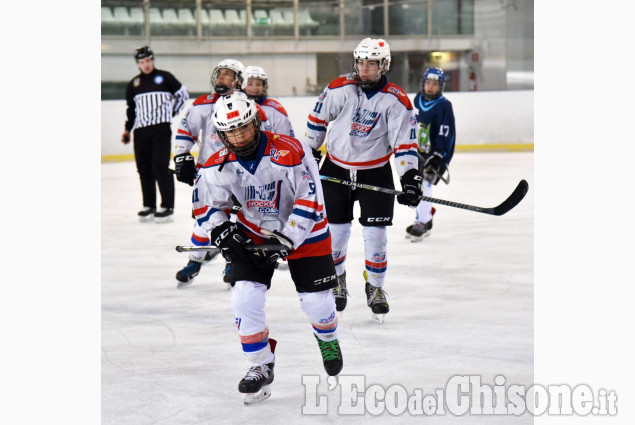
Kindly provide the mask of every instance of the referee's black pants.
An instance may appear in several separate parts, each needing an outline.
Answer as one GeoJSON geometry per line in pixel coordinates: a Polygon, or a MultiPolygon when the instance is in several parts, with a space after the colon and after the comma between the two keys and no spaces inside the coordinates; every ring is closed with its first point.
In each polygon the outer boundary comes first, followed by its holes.
{"type": "Polygon", "coordinates": [[[156,208],[156,186],[157,184],[161,195],[161,208],[174,208],[175,188],[174,178],[169,169],[171,154],[171,125],[166,123],[134,129],[134,147],[135,159],[140,179],[143,198],[143,206],[156,208]]]}

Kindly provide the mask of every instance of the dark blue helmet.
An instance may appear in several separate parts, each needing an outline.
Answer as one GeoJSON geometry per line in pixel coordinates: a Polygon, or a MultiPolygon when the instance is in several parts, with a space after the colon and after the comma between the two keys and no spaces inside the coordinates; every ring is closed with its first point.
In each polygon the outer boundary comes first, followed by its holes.
{"type": "Polygon", "coordinates": [[[147,46],[143,46],[135,49],[134,54],[135,60],[137,61],[144,58],[153,58],[153,51],[147,46]]]}
{"type": "Polygon", "coordinates": [[[446,79],[444,71],[438,67],[429,67],[423,74],[421,82],[421,92],[425,100],[433,100],[441,96],[445,86],[446,79]],[[437,96],[426,96],[424,89],[424,84],[427,79],[435,80],[439,81],[440,86],[440,90],[437,96]]]}

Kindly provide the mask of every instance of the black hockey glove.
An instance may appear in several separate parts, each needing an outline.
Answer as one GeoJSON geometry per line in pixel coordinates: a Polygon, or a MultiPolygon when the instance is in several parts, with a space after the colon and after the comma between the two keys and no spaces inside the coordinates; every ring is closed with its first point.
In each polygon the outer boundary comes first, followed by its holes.
{"type": "Polygon", "coordinates": [[[186,183],[191,186],[193,186],[195,176],[197,172],[193,156],[189,153],[185,153],[174,156],[175,168],[175,172],[177,180],[186,183]]]}
{"type": "Polygon", "coordinates": [[[422,177],[416,169],[410,169],[404,173],[404,175],[400,178],[403,194],[397,196],[397,201],[401,204],[414,207],[418,205],[422,197],[422,177]]]}
{"type": "Polygon", "coordinates": [[[261,266],[268,266],[273,264],[279,260],[283,259],[290,255],[293,248],[293,242],[281,233],[277,231],[269,231],[262,228],[262,233],[270,237],[263,242],[263,245],[282,245],[287,249],[275,250],[260,250],[256,249],[254,252],[258,258],[257,263],[261,266]]]}
{"type": "Polygon", "coordinates": [[[259,259],[246,249],[247,246],[254,245],[253,241],[245,234],[240,230],[236,224],[229,221],[227,221],[211,230],[210,235],[212,244],[220,248],[222,256],[229,262],[238,259],[245,261],[252,262],[259,259]]]}
{"type": "Polygon", "coordinates": [[[319,150],[315,149],[312,148],[312,152],[315,160],[318,166],[318,170],[320,166],[320,162],[322,158],[321,152],[319,150]]]}
{"type": "Polygon", "coordinates": [[[445,171],[446,167],[443,161],[443,154],[439,151],[433,151],[427,158],[425,162],[423,167],[425,180],[430,182],[433,184],[437,184],[439,180],[445,171]]]}

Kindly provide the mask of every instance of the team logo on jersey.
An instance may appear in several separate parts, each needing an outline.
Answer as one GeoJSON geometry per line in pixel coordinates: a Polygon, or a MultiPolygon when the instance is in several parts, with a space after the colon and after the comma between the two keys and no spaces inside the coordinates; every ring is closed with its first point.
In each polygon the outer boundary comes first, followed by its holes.
{"type": "Polygon", "coordinates": [[[160,85],[164,81],[164,77],[161,75],[157,75],[154,79],[155,84],[160,85]]]}
{"type": "Polygon", "coordinates": [[[394,94],[398,96],[405,96],[405,92],[404,94],[402,91],[395,87],[389,85],[388,90],[389,91],[394,94]]]}
{"type": "Polygon", "coordinates": [[[281,181],[275,181],[263,185],[255,186],[251,185],[244,188],[244,191],[246,203],[245,204],[247,208],[256,208],[259,213],[266,214],[278,214],[279,212],[280,189],[281,181]]]}
{"type": "Polygon", "coordinates": [[[270,156],[276,160],[280,159],[279,158],[279,157],[287,155],[289,152],[288,150],[278,150],[274,148],[273,147],[270,151],[270,156]]]}
{"type": "Polygon", "coordinates": [[[133,81],[133,85],[134,87],[138,87],[140,84],[140,78],[135,78],[133,81]]]}
{"type": "Polygon", "coordinates": [[[228,152],[227,148],[225,148],[220,151],[219,151],[215,160],[214,161],[215,164],[217,164],[222,162],[226,159],[224,158],[228,153],[228,152]]]}
{"type": "Polygon", "coordinates": [[[381,113],[364,109],[358,109],[354,114],[352,119],[350,136],[367,137],[377,123],[380,117],[381,117],[381,113]]]}

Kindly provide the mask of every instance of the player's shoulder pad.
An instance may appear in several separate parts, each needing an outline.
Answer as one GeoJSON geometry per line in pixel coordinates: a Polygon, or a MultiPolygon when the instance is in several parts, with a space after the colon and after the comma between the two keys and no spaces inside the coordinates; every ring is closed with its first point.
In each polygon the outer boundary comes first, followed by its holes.
{"type": "Polygon", "coordinates": [[[267,120],[268,119],[263,109],[260,105],[256,103],[256,106],[258,110],[259,116],[260,121],[262,122],[267,120]]]}
{"type": "Polygon", "coordinates": [[[263,103],[264,106],[268,106],[273,108],[282,113],[286,116],[288,116],[288,114],[284,107],[277,101],[273,99],[267,97],[263,103]]]}
{"type": "Polygon", "coordinates": [[[291,136],[264,132],[268,138],[268,145],[266,154],[270,156],[272,162],[284,166],[290,167],[300,165],[305,154],[301,142],[291,136]]]}
{"type": "Polygon", "coordinates": [[[395,84],[388,82],[382,90],[383,93],[389,93],[397,97],[398,100],[409,110],[413,110],[412,104],[410,100],[405,92],[402,88],[395,84]]]}
{"type": "Polygon", "coordinates": [[[226,147],[216,152],[209,157],[205,163],[202,168],[207,168],[217,166],[225,161],[227,155],[229,155],[229,158],[227,158],[227,162],[235,161],[236,159],[235,154],[231,153],[226,147]]]}
{"type": "Polygon", "coordinates": [[[331,81],[331,82],[328,86],[329,89],[333,89],[342,87],[348,85],[352,85],[350,84],[357,85],[356,81],[349,78],[348,79],[348,75],[343,75],[339,77],[331,81]]]}
{"type": "Polygon", "coordinates": [[[194,106],[202,105],[207,104],[212,104],[216,102],[220,96],[216,93],[212,94],[207,94],[199,96],[193,103],[194,106]]]}

